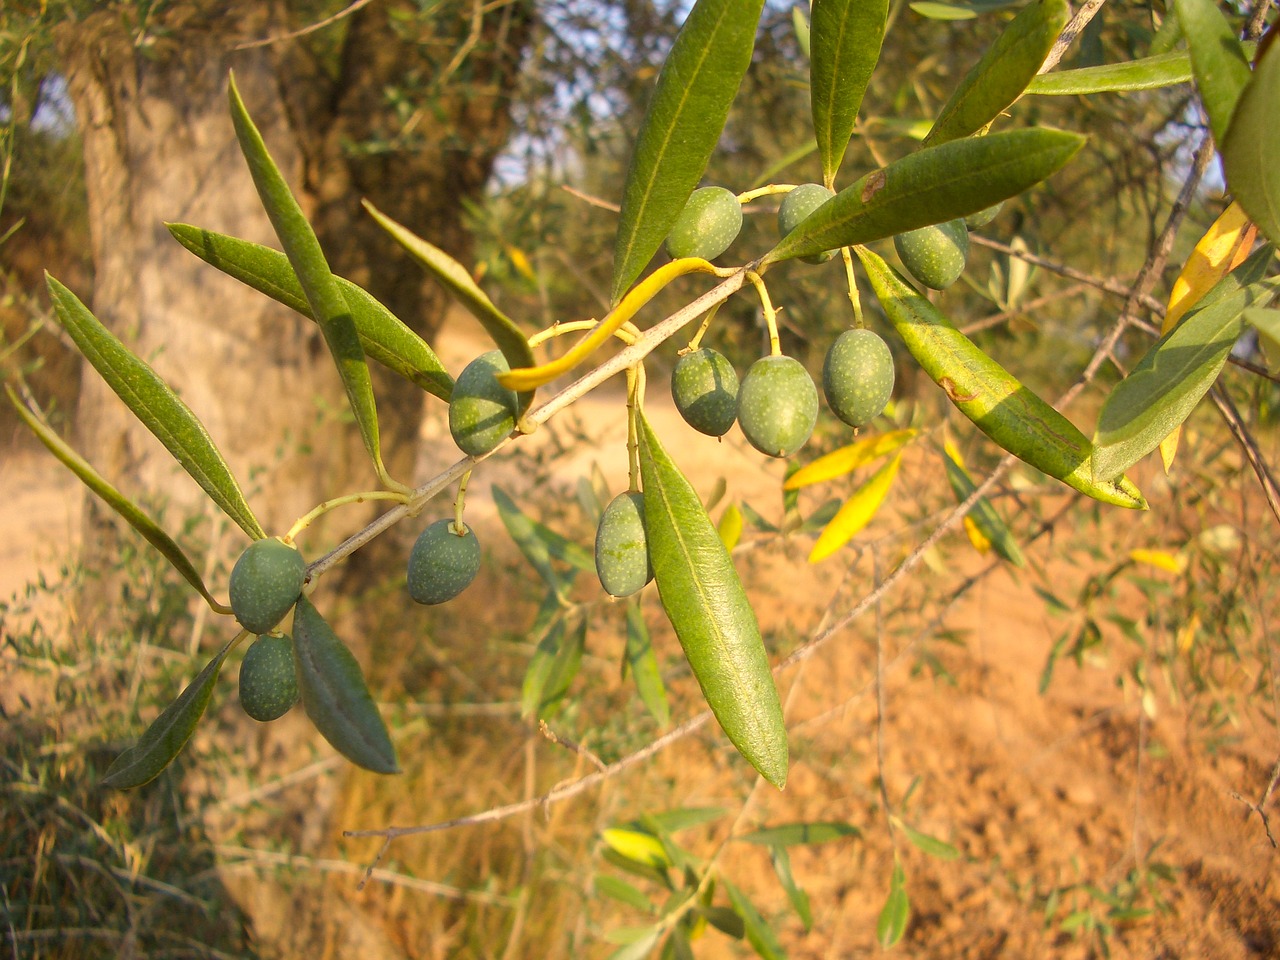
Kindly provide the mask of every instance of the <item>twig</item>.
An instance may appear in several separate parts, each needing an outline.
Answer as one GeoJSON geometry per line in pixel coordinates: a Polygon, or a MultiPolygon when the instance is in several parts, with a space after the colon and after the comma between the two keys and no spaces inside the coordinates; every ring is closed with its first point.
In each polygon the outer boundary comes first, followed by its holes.
{"type": "Polygon", "coordinates": [[[1049,72],[1058,64],[1068,48],[1075,40],[1102,6],[1106,0],[1087,0],[1070,20],[1054,44],[1039,71],[1041,74],[1049,72]]]}
{"type": "Polygon", "coordinates": [[[1219,384],[1210,389],[1210,395],[1224,421],[1241,448],[1259,480],[1268,503],[1276,519],[1280,522],[1280,490],[1254,439],[1248,430],[1237,408],[1219,384]]]}
{"type": "Polygon", "coordinates": [[[251,41],[246,41],[233,46],[231,50],[240,50],[261,47],[298,38],[320,30],[352,14],[372,2],[372,0],[355,0],[349,6],[328,17],[300,29],[283,34],[251,41]]]}
{"type": "Polygon", "coordinates": [[[568,194],[593,206],[615,213],[620,213],[621,207],[616,204],[586,193],[566,184],[563,184],[559,187],[568,194]]]}
{"type": "Polygon", "coordinates": [[[545,739],[554,744],[564,747],[578,756],[588,761],[600,771],[606,770],[607,766],[598,756],[584,746],[553,731],[544,720],[538,720],[539,731],[545,739]]]}
{"type": "Polygon", "coordinates": [[[1246,806],[1249,813],[1257,813],[1262,821],[1267,838],[1273,848],[1280,846],[1271,829],[1270,820],[1265,808],[1269,802],[1280,780],[1280,759],[1277,759],[1270,776],[1269,781],[1261,797],[1256,803],[1252,803],[1240,794],[1234,791],[1231,792],[1231,796],[1246,806]]]}

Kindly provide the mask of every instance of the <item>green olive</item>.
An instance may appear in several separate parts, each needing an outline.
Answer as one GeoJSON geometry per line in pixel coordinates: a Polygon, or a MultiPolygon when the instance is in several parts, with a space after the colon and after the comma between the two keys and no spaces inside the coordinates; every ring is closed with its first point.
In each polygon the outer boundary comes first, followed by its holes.
{"type": "Polygon", "coordinates": [[[291,640],[288,636],[258,636],[246,653],[240,668],[238,685],[240,702],[246,714],[257,721],[266,722],[278,719],[300,699],[291,640]]]}
{"type": "MultiPolygon", "coordinates": [[[[805,183],[797,186],[786,194],[781,203],[778,214],[778,234],[784,238],[821,206],[834,196],[834,192],[821,184],[813,183],[805,183]]],[[[826,251],[819,254],[801,258],[805,263],[821,263],[831,259],[834,251],[826,251]]]]}
{"type": "Polygon", "coordinates": [[[724,253],[737,237],[743,222],[741,206],[734,193],[723,187],[704,187],[693,192],[665,240],[667,252],[674,259],[693,257],[712,260],[724,253]]]}
{"type": "Polygon", "coordinates": [[[738,422],[748,441],[759,451],[773,457],[782,458],[791,456],[807,442],[815,426],[818,409],[818,395],[813,380],[800,362],[787,356],[768,356],[755,361],[743,379],[739,393],[738,422]]]}
{"type": "Polygon", "coordinates": [[[864,426],[882,412],[891,396],[895,378],[892,354],[884,340],[869,329],[853,329],[843,332],[832,345],[825,358],[823,370],[823,388],[829,406],[839,419],[854,428],[864,426]]]}
{"type": "Polygon", "coordinates": [[[264,635],[277,625],[294,606],[301,592],[305,578],[306,562],[297,549],[274,538],[266,538],[251,544],[237,561],[231,573],[229,587],[231,608],[240,624],[252,633],[264,635]]]}
{"type": "Polygon", "coordinates": [[[702,348],[680,357],[673,371],[671,389],[674,402],[683,419],[697,431],[715,437],[723,436],[732,426],[736,418],[739,381],[736,372],[728,359],[721,354],[708,348],[702,348]]]}
{"type": "Polygon", "coordinates": [[[602,515],[595,538],[595,560],[598,576],[605,591],[613,597],[627,597],[639,592],[654,576],[648,549],[643,496],[638,492],[625,492],[614,498],[608,505],[602,515]]]}
{"type": "Polygon", "coordinates": [[[466,366],[455,382],[449,408],[449,427],[456,444],[465,453],[472,456],[480,456],[492,450],[514,430],[517,405],[516,393],[497,382],[495,375],[509,371],[509,364],[501,351],[494,350],[477,357],[466,366]]]}
{"type": "Polygon", "coordinates": [[[945,289],[957,280],[964,271],[969,247],[968,231],[962,218],[944,223],[925,227],[895,236],[894,245],[903,264],[911,275],[924,286],[939,290],[945,289]]]}
{"type": "Polygon", "coordinates": [[[430,605],[439,604],[454,598],[471,584],[478,572],[481,560],[481,549],[473,530],[467,527],[462,535],[455,529],[454,520],[446,518],[434,522],[419,535],[412,549],[408,563],[407,580],[409,594],[415,602],[430,605]]]}

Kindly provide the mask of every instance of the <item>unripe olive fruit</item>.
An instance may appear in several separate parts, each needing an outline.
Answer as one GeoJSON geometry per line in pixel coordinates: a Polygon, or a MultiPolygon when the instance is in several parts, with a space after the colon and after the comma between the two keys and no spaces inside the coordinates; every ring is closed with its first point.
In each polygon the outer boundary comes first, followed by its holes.
{"type": "Polygon", "coordinates": [[[880,414],[890,399],[895,377],[892,355],[885,341],[873,331],[866,329],[850,329],[841,334],[832,345],[825,358],[823,370],[823,388],[829,407],[840,420],[853,427],[861,427],[880,414]]]}
{"type": "Polygon", "coordinates": [[[498,383],[495,376],[509,371],[509,364],[500,350],[494,350],[477,357],[466,366],[455,382],[449,408],[449,427],[456,444],[465,454],[479,456],[492,450],[514,429],[517,406],[516,393],[498,383]]]}
{"type": "Polygon", "coordinates": [[[894,245],[903,264],[917,281],[930,288],[941,290],[955,282],[964,271],[969,247],[968,231],[962,218],[944,223],[925,227],[895,236],[894,245]]]}
{"type": "Polygon", "coordinates": [[[446,518],[434,522],[419,535],[412,549],[408,563],[407,578],[409,594],[415,602],[431,605],[442,603],[454,598],[470,585],[478,572],[481,560],[481,549],[473,530],[467,527],[461,536],[455,529],[453,519],[446,518]]]}
{"type": "MultiPolygon", "coordinates": [[[[821,184],[813,183],[805,183],[797,186],[785,195],[781,203],[778,214],[778,230],[780,237],[784,238],[804,220],[826,202],[834,196],[834,192],[821,184]]],[[[834,251],[826,251],[819,254],[801,258],[805,263],[822,263],[832,258],[834,251]]]]}
{"type": "Polygon", "coordinates": [[[598,575],[603,588],[610,596],[627,597],[639,592],[654,576],[649,557],[643,498],[641,494],[633,491],[619,494],[605,508],[598,526],[595,541],[595,561],[598,575]]]}
{"type": "Polygon", "coordinates": [[[694,190],[666,239],[666,250],[672,258],[696,257],[711,260],[725,252],[740,232],[743,220],[741,205],[732,191],[722,187],[707,187],[694,190]]]}
{"type": "Polygon", "coordinates": [[[816,423],[818,408],[818,394],[814,383],[803,365],[793,358],[784,356],[768,356],[754,362],[743,379],[739,392],[738,421],[744,435],[757,450],[772,457],[785,458],[799,450],[810,437],[816,423]]]}
{"type": "Polygon", "coordinates": [[[719,437],[728,432],[736,419],[739,382],[736,372],[728,359],[721,354],[708,348],[702,348],[682,356],[678,361],[672,373],[671,389],[674,402],[683,419],[696,430],[710,436],[719,437]]]}
{"type": "Polygon", "coordinates": [[[985,226],[994,220],[1000,213],[1004,204],[1003,200],[994,205],[969,215],[964,218],[965,225],[970,229],[976,229],[985,226]]]}
{"type": "Polygon", "coordinates": [[[238,559],[231,573],[229,587],[231,607],[239,623],[253,634],[267,634],[291,610],[300,595],[305,578],[306,562],[297,549],[274,538],[266,538],[251,544],[238,559]]]}
{"type": "Polygon", "coordinates": [[[282,716],[300,699],[291,640],[288,636],[259,636],[248,649],[242,662],[239,674],[239,695],[242,708],[252,718],[261,722],[269,722],[282,716]]]}

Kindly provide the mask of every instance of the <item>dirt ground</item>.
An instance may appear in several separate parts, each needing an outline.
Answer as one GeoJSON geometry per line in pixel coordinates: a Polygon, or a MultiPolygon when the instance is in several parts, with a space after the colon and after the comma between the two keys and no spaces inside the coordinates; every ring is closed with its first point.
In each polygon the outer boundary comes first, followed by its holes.
{"type": "MultiPolygon", "coordinates": [[[[1113,637],[1077,664],[1064,657],[1045,693],[1037,689],[1050,647],[1072,618],[1049,607],[1036,587],[1070,599],[1087,576],[1107,566],[1045,540],[1029,546],[1030,570],[987,574],[944,611],[938,600],[984,566],[957,532],[882,606],[879,632],[871,612],[855,621],[805,662],[778,673],[791,736],[792,768],[786,791],[756,790],[712,724],[614,783],[506,827],[527,866],[539,841],[568,865],[541,874],[542,890],[559,890],[561,915],[527,920],[526,942],[501,920],[507,956],[606,956],[614,949],[595,936],[604,928],[641,922],[639,915],[582,907],[579,893],[600,865],[587,828],[657,806],[725,806],[730,816],[687,840],[701,854],[723,839],[750,793],[743,825],[838,819],[856,825],[862,837],[792,851],[794,874],[812,898],[813,929],[803,931],[760,849],[730,844],[720,863],[776,925],[791,958],[876,956],[875,922],[888,890],[895,849],[881,804],[879,754],[885,793],[904,823],[955,847],[955,860],[927,856],[896,831],[913,915],[898,956],[952,960],[1095,957],[1227,960],[1280,957],[1280,856],[1247,803],[1261,799],[1280,751],[1268,687],[1270,663],[1246,663],[1226,682],[1237,708],[1220,743],[1197,733],[1197,703],[1174,699],[1158,681],[1146,709],[1132,678],[1136,652],[1113,637]],[[883,650],[884,697],[875,697],[877,639],[883,650]],[[1098,920],[1111,924],[1102,937],[1088,932],[1098,920]]],[[[430,759],[408,763],[404,784],[388,787],[360,774],[334,779],[325,790],[284,787],[273,796],[286,814],[323,797],[332,814],[321,836],[291,834],[296,853],[366,863],[371,846],[338,840],[340,830],[449,819],[546,789],[584,764],[510,718],[460,721],[458,742],[429,748],[459,764],[467,752],[490,759],[447,779],[420,792],[430,759]]],[[[387,882],[357,893],[355,877],[335,869],[327,886],[331,955],[432,957],[486,955],[456,933],[474,904],[429,922],[440,901],[430,893],[387,882]]],[[[805,563],[808,538],[741,548],[736,556],[775,656],[791,651],[821,628],[824,609],[846,610],[874,581],[871,557],[864,553],[847,579],[839,568],[855,561],[852,550],[817,568],[805,563]]],[[[0,468],[0,595],[10,596],[43,569],[53,571],[75,539],[79,493],[74,481],[42,450],[7,456],[0,468]]],[[[747,450],[740,437],[717,444],[680,425],[658,385],[651,388],[650,412],[673,454],[704,495],[723,475],[729,501],[745,501],[776,516],[781,468],[747,450]]],[[[479,827],[395,844],[386,865],[428,882],[485,886],[483,865],[459,861],[489,855],[479,827]]],[[[623,403],[616,389],[581,407],[589,441],[555,468],[574,479],[598,461],[616,490],[625,476],[623,403]]],[[[272,873],[227,869],[228,885],[258,922],[266,955],[290,956],[288,928],[306,925],[272,873]]],[[[432,640],[453,654],[451,671],[471,666],[455,631],[528,616],[501,612],[503,571],[521,563],[506,546],[448,624],[429,620],[432,640]]],[[[490,544],[504,539],[487,494],[490,481],[521,488],[521,461],[504,457],[476,483],[468,514],[490,544]]],[[[327,759],[327,750],[281,749],[280,740],[308,736],[297,721],[273,741],[253,748],[267,775],[285,776],[327,759]]],[[[212,823],[216,842],[275,844],[247,814],[212,823]]],[[[1103,554],[1158,543],[1124,518],[1107,520],[1103,554]]],[[[587,663],[587,698],[619,698],[615,663],[587,663]]],[[[696,688],[674,667],[669,675],[676,723],[697,711],[696,688]]],[[[679,652],[652,597],[646,615],[663,660],[678,667],[679,652]]],[[[698,957],[745,956],[749,949],[712,932],[696,944],[698,957]]],[[[424,429],[424,477],[446,431],[437,415],[424,429]]],[[[437,668],[431,691],[465,699],[464,682],[437,668]]],[[[905,509],[872,525],[870,539],[920,519],[905,509]]],[[[444,354],[451,370],[476,344],[459,335],[444,354]]],[[[886,539],[879,561],[887,571],[905,550],[886,539]]],[[[578,736],[586,710],[551,725],[578,736]]],[[[1121,593],[1116,608],[1133,616],[1136,593],[1121,593]]]]}

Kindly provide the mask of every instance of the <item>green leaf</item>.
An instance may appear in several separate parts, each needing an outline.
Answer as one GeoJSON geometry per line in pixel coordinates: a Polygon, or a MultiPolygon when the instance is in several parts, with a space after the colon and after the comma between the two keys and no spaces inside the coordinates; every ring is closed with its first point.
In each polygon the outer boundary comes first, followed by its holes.
{"type": "Polygon", "coordinates": [[[776,846],[770,848],[771,861],[780,884],[786,893],[791,904],[804,926],[806,932],[811,930],[813,921],[809,898],[806,892],[796,883],[793,874],[789,855],[784,847],[776,846]]]}
{"type": "Polygon", "coordinates": [[[1083,146],[1084,138],[1076,134],[1043,128],[1032,128],[963,139],[922,149],[867,175],[829,200],[784,238],[763,260],[766,264],[856,244],[863,244],[909,230],[965,216],[1021,193],[1062,167],[1083,146]]]}
{"type": "Polygon", "coordinates": [[[306,296],[311,315],[319,325],[342,381],[361,436],[380,478],[385,482],[389,480],[381,455],[377,415],[369,370],[350,308],[329,267],[317,238],[244,106],[232,75],[229,84],[229,97],[233,126],[259,196],[292,268],[306,296]]]}
{"type": "Polygon", "coordinates": [[[680,808],[648,814],[646,818],[652,825],[661,831],[670,833],[692,828],[724,817],[727,811],[721,807],[696,807],[694,808],[680,808]]]}
{"type": "Polygon", "coordinates": [[[960,851],[955,847],[916,829],[895,817],[895,823],[903,832],[912,844],[928,855],[944,861],[952,861],[960,858],[960,851]]]}
{"type": "Polygon", "coordinates": [[[368,689],[361,668],[351,653],[306,596],[299,598],[294,615],[293,648],[302,702],[315,727],[337,751],[359,766],[380,773],[398,773],[399,766],[386,726],[368,689]]]}
{"type": "Polygon", "coordinates": [[[1274,243],[1280,244],[1280,127],[1275,120],[1280,106],[1280,44],[1272,42],[1260,61],[1240,96],[1224,138],[1219,141],[1227,184],[1235,199],[1266,236],[1274,243]]]}
{"type": "MultiPolygon", "coordinates": [[[[1218,8],[1216,0],[1175,0],[1174,8],[1187,41],[1197,87],[1216,143],[1223,144],[1238,99],[1251,77],[1249,64],[1236,33],[1218,8]]],[[[1274,120],[1274,102],[1271,107],[1274,120]]]]}
{"type": "Polygon", "coordinates": [[[861,831],[855,826],[840,822],[812,822],[787,824],[759,830],[733,837],[735,841],[767,846],[788,846],[823,843],[842,838],[861,836],[861,831]]]}
{"type": "Polygon", "coordinates": [[[528,634],[540,638],[528,666],[522,683],[521,702],[521,716],[526,719],[538,716],[543,694],[553,663],[562,643],[564,625],[560,597],[554,588],[545,596],[528,634]]]}
{"type": "MultiPolygon", "coordinates": [[[[369,293],[350,281],[337,277],[337,282],[349,308],[365,353],[389,369],[444,401],[450,400],[453,381],[431,348],[412,330],[369,293]]],[[[286,256],[278,251],[255,243],[181,223],[168,223],[168,230],[184,247],[214,267],[312,320],[311,308],[286,256]]]]}
{"type": "Polygon", "coordinates": [[[833,184],[848,145],[867,86],[879,56],[887,22],[888,0],[814,0],[811,12],[811,49],[810,86],[812,118],[826,185],[833,184]]]}
{"type": "Polygon", "coordinates": [[[731,938],[741,940],[745,936],[746,928],[742,917],[736,912],[728,907],[699,905],[696,910],[710,925],[731,938]]]}
{"type": "Polygon", "coordinates": [[[659,726],[665,728],[670,722],[669,706],[656,655],[653,649],[649,632],[638,600],[628,601],[626,612],[627,633],[626,638],[626,661],[642,701],[659,726]]]}
{"type": "Polygon", "coordinates": [[[665,868],[657,868],[625,856],[610,848],[605,848],[602,853],[602,858],[607,862],[631,874],[642,877],[663,887],[668,890],[672,889],[671,880],[665,868]]]}
{"type": "Polygon", "coordinates": [[[617,934],[622,934],[634,938],[609,955],[609,960],[644,960],[658,943],[664,929],[660,924],[651,927],[614,931],[617,934]]]}
{"type": "Polygon", "coordinates": [[[1257,330],[1261,345],[1270,370],[1280,369],[1280,309],[1270,309],[1255,308],[1244,311],[1245,321],[1257,330]]]}
{"type": "Polygon", "coordinates": [[[1084,95],[1100,93],[1147,90],[1190,82],[1193,76],[1189,54],[1183,50],[1166,53],[1123,63],[1109,64],[1044,74],[1035,77],[1027,87],[1026,93],[1036,95],[1084,95]]]}
{"type": "Polygon", "coordinates": [[[800,52],[807,58],[811,56],[811,30],[810,23],[803,9],[799,6],[794,6],[792,10],[792,19],[793,29],[800,52]]]}
{"type": "Polygon", "coordinates": [[[6,383],[5,390],[18,415],[36,435],[38,439],[96,495],[136,530],[143,538],[160,552],[186,581],[203,596],[212,607],[221,607],[208,591],[201,576],[179,545],[168,536],[150,517],[106,480],[43,421],[23,404],[10,386],[6,383]]]}
{"type": "Polygon", "coordinates": [[[731,559],[694,490],[664,450],[646,417],[640,416],[640,457],[646,518],[651,556],[661,601],[710,708],[735,747],[771,783],[781,789],[786,782],[788,758],[786,726],[757,621],[731,559]]]}
{"type": "MultiPolygon", "coordinates": [[[[979,530],[999,556],[1018,567],[1025,567],[1026,561],[1014,536],[986,496],[979,498],[968,512],[979,530]]],[[[958,504],[962,503],[977,489],[966,468],[953,457],[949,450],[944,450],[943,457],[948,480],[958,504]]]]}
{"type": "Polygon", "coordinates": [[[246,501],[228,466],[202,424],[185,404],[146,363],[136,356],[97,319],[72,292],[51,276],[45,276],[58,320],[86,358],[139,420],[169,451],[184,469],[225,513],[254,540],[267,536],[246,501]]]}
{"type": "Polygon", "coordinates": [[[220,668],[238,637],[227,642],[173,702],[155,719],[134,745],[121,753],[109,767],[101,782],[103,786],[119,789],[127,789],[145,784],[157,776],[181,751],[191,737],[211,698],[220,668]]]}
{"type": "Polygon", "coordinates": [[[890,891],[877,920],[876,933],[877,941],[883,949],[890,949],[899,943],[905,933],[910,914],[909,898],[905,889],[905,874],[900,862],[895,858],[890,891]]]}
{"type": "Polygon", "coordinates": [[[565,562],[578,571],[595,572],[594,558],[589,551],[552,530],[521,511],[509,494],[495,484],[492,488],[492,494],[501,519],[509,534],[523,554],[552,589],[562,593],[565,585],[551,564],[552,558],[565,562]]]}
{"type": "Polygon", "coordinates": [[[655,906],[645,894],[633,885],[623,880],[607,875],[600,875],[595,878],[594,885],[595,892],[600,895],[609,897],[643,912],[651,914],[655,912],[655,906]]]}
{"type": "Polygon", "coordinates": [[[919,15],[929,19],[941,21],[958,21],[976,19],[979,14],[971,7],[949,3],[937,2],[933,0],[920,0],[909,4],[910,9],[919,15]]]}
{"type": "MultiPolygon", "coordinates": [[[[362,201],[366,210],[432,277],[449,291],[481,324],[507,360],[511,369],[534,367],[536,362],[525,336],[517,325],[500,310],[474,281],[464,266],[444,251],[414,234],[410,230],[379,211],[367,201],[362,201]]],[[[519,413],[523,413],[532,401],[534,390],[519,393],[519,413]]]]}
{"type": "Polygon", "coordinates": [[[758,955],[766,960],[784,960],[785,954],[772,929],[749,899],[735,886],[726,879],[721,879],[735,912],[741,917],[744,923],[746,938],[758,955]]]}
{"type": "Polygon", "coordinates": [[[584,615],[571,630],[566,631],[564,640],[560,645],[551,664],[543,690],[538,716],[544,718],[551,716],[562,702],[580,669],[588,631],[588,620],[584,615]]]}
{"type": "Polygon", "coordinates": [[[665,61],[640,128],[625,181],[615,245],[611,300],[616,305],[657,251],[700,180],[721,133],[731,105],[750,61],[763,0],[697,0],[678,34],[665,61]]]}
{"type": "Polygon", "coordinates": [[[1109,394],[1100,413],[1094,437],[1093,473],[1099,479],[1115,477],[1155,448],[1168,434],[1185,420],[1217,378],[1244,326],[1243,311],[1269,299],[1280,284],[1280,277],[1258,282],[1275,250],[1268,245],[1252,255],[1242,265],[1214,286],[1174,329],[1159,340],[1125,378],[1109,394]]]}
{"type": "Polygon", "coordinates": [[[924,143],[939,144],[975,133],[995,119],[1020,96],[1037,73],[1069,18],[1070,12],[1066,0],[1035,0],[1020,11],[975,66],[968,72],[941,111],[924,143]]]}

